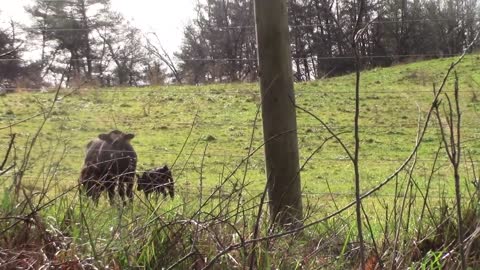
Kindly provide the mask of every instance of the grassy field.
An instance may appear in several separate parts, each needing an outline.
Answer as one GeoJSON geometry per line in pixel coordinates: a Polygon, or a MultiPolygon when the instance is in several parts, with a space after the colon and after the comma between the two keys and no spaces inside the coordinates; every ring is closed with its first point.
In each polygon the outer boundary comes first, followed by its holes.
{"type": "MultiPolygon", "coordinates": [[[[247,155],[251,136],[254,131],[253,148],[259,146],[262,141],[261,119],[253,126],[257,107],[259,103],[258,86],[254,84],[232,84],[228,85],[185,86],[162,86],[139,88],[117,88],[82,90],[60,100],[42,131],[33,154],[35,163],[26,177],[36,179],[41,170],[49,170],[49,166],[58,166],[53,161],[64,155],[57,174],[61,189],[76,182],[83,161],[85,144],[99,134],[115,129],[135,133],[136,137],[132,142],[139,156],[139,170],[146,169],[165,164],[172,165],[178,155],[175,173],[179,191],[184,187],[196,188],[199,183],[199,171],[204,151],[204,183],[207,188],[215,186],[222,175],[233,169],[238,162],[247,155]],[[179,154],[195,118],[193,131],[183,153],[179,154]]],[[[362,146],[361,150],[362,184],[365,190],[388,175],[407,157],[415,142],[419,116],[422,120],[432,100],[432,85],[440,83],[452,59],[444,59],[397,66],[392,68],[371,70],[362,75],[361,126],[362,146]]],[[[354,76],[346,76],[313,82],[295,84],[298,105],[310,111],[328,123],[335,132],[347,132],[340,136],[353,149],[354,76]]],[[[351,194],[353,189],[353,169],[346,155],[337,143],[329,143],[305,168],[301,175],[305,193],[327,193],[325,182],[330,181],[332,192],[351,194]]],[[[480,152],[480,127],[479,123],[480,97],[480,60],[477,55],[467,57],[458,69],[463,117],[463,139],[465,147],[476,157],[480,152]]],[[[54,94],[44,93],[17,93],[1,97],[2,107],[1,127],[40,113],[49,107],[54,94]]],[[[320,143],[329,135],[315,119],[304,113],[298,112],[298,130],[301,159],[305,160],[320,143]]],[[[35,118],[2,131],[0,144],[5,150],[11,132],[18,134],[16,145],[19,152],[37,130],[43,114],[35,118]]],[[[252,190],[263,191],[264,179],[263,151],[259,151],[253,157],[247,177],[252,190]]],[[[418,158],[428,170],[439,143],[438,128],[432,124],[418,158]]],[[[446,90],[451,93],[453,88],[451,82],[446,90]]],[[[389,188],[381,191],[388,194],[389,188]]]]}
{"type": "MultiPolygon", "coordinates": [[[[52,114],[41,131],[31,154],[31,162],[23,178],[23,185],[32,192],[41,190],[49,180],[48,196],[52,198],[76,185],[87,142],[101,133],[116,129],[135,134],[132,143],[139,157],[138,169],[143,170],[166,164],[172,166],[179,196],[174,201],[161,204],[165,212],[188,212],[188,201],[195,202],[201,189],[206,197],[248,155],[250,143],[256,149],[263,142],[261,118],[254,122],[259,102],[259,90],[256,84],[217,84],[198,86],[161,86],[134,88],[81,89],[73,92],[62,91],[60,100],[56,103],[52,114]],[[187,138],[192,127],[191,137],[187,138]]],[[[361,92],[361,183],[363,192],[371,189],[393,172],[410,153],[415,143],[419,123],[423,121],[432,101],[434,84],[439,85],[454,58],[446,58],[370,70],[362,73],[361,92]]],[[[352,164],[337,142],[330,141],[305,166],[301,176],[305,200],[321,210],[316,216],[326,213],[341,204],[352,200],[354,187],[352,164]]],[[[353,150],[354,75],[295,84],[297,104],[325,121],[353,150]]],[[[25,151],[40,126],[53,99],[53,93],[32,93],[21,92],[1,96],[0,139],[0,153],[7,151],[10,132],[18,134],[15,144],[18,165],[22,160],[25,151]]],[[[480,55],[468,55],[456,70],[459,78],[462,115],[462,145],[464,150],[477,162],[480,154],[480,55]]],[[[246,182],[247,198],[263,193],[265,181],[263,149],[259,149],[249,161],[248,167],[242,166],[222,188],[227,191],[236,183],[246,182]]],[[[299,144],[302,164],[329,135],[316,119],[297,110],[299,144]]],[[[441,141],[437,124],[433,120],[418,154],[414,177],[420,189],[424,188],[441,141]]],[[[450,198],[453,194],[453,173],[443,149],[431,185],[432,198],[450,198]]],[[[375,194],[387,202],[400,194],[405,182],[404,178],[387,185],[375,194]]],[[[119,214],[113,209],[109,214],[101,216],[103,225],[96,228],[100,238],[108,237],[110,225],[108,219],[119,214]]],[[[465,162],[461,172],[464,180],[468,180],[472,172],[472,163],[465,162]]],[[[7,187],[13,182],[13,171],[0,178],[0,185],[7,187]]],[[[54,216],[60,208],[64,211],[71,202],[66,198],[49,212],[54,216]]],[[[445,90],[452,96],[454,78],[450,78],[445,90]]],[[[379,224],[373,224],[374,230],[380,234],[379,224]]],[[[108,205],[104,198],[101,205],[108,205]]],[[[131,214],[127,219],[135,220],[131,214]]]]}

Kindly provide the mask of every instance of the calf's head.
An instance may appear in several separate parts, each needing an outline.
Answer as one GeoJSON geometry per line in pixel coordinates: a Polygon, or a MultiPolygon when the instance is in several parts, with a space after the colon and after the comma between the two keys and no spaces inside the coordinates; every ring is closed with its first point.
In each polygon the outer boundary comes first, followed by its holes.
{"type": "Polygon", "coordinates": [[[174,182],[171,170],[165,165],[164,167],[159,170],[160,175],[161,175],[163,187],[167,190],[171,198],[174,198],[174,182]]]}

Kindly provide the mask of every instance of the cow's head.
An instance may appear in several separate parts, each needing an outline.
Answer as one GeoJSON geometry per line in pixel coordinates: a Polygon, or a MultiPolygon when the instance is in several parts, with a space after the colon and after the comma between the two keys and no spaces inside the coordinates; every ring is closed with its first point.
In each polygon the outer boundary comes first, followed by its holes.
{"type": "MultiPolygon", "coordinates": [[[[131,147],[130,140],[134,138],[136,136],[133,134],[127,134],[117,130],[114,130],[107,134],[100,134],[99,133],[98,138],[106,142],[111,145],[115,151],[124,151],[133,152],[133,148],[131,147]]],[[[117,153],[122,153],[120,152],[114,152],[117,153]]]]}
{"type": "Polygon", "coordinates": [[[98,135],[99,139],[100,139],[109,143],[117,143],[124,142],[129,143],[131,139],[132,139],[136,136],[133,134],[126,134],[118,130],[114,130],[107,134],[100,134],[98,135]]]}

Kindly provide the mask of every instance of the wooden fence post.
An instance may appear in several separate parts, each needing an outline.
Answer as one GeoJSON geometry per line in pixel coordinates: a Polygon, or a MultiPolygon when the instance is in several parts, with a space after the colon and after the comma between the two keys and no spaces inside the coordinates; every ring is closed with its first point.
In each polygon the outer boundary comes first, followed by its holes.
{"type": "Polygon", "coordinates": [[[300,226],[303,215],[302,210],[301,189],[299,169],[299,159],[295,102],[294,92],[288,22],[287,0],[255,0],[255,14],[260,82],[261,86],[264,141],[266,142],[265,148],[266,168],[271,221],[285,226],[300,226]]]}

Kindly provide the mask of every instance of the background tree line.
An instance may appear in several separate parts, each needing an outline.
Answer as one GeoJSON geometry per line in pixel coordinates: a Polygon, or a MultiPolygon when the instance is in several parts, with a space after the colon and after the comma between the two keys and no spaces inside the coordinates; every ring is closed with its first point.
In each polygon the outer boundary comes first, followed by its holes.
{"type": "MultiPolygon", "coordinates": [[[[25,7],[25,11],[32,17],[33,24],[21,27],[22,46],[9,56],[11,60],[5,59],[0,60],[0,81],[7,82],[18,87],[40,87],[46,84],[56,83],[67,68],[66,77],[66,84],[70,86],[79,85],[97,85],[101,86],[155,84],[163,83],[166,78],[166,72],[161,60],[156,57],[149,57],[149,48],[155,43],[147,43],[145,34],[134,26],[119,13],[112,10],[110,0],[75,0],[67,1],[35,0],[33,5],[25,7]],[[25,80],[19,73],[3,72],[4,69],[12,70],[11,65],[23,71],[27,69],[35,80],[25,80]],[[34,51],[41,56],[33,62],[24,57],[26,51],[34,51]]],[[[11,29],[0,29],[0,52],[9,50],[13,48],[11,29]]]]}
{"type": "MultiPolygon", "coordinates": [[[[33,20],[33,25],[20,26],[13,23],[8,27],[0,29],[0,82],[18,87],[38,87],[56,82],[68,65],[67,85],[95,84],[100,86],[158,84],[167,82],[192,84],[216,82],[253,81],[257,79],[256,43],[252,0],[203,0],[196,3],[196,15],[184,30],[183,44],[173,56],[168,55],[162,47],[157,36],[145,33],[134,26],[119,13],[112,10],[110,0],[71,0],[62,1],[36,0],[33,5],[25,8],[33,20]],[[38,51],[41,57],[34,62],[24,59],[25,51],[38,51]]],[[[477,0],[380,0],[367,2],[367,24],[364,29],[360,46],[364,69],[426,58],[436,58],[461,53],[480,28],[478,15],[479,7],[477,0]]],[[[352,72],[354,68],[351,38],[358,3],[354,0],[289,0],[289,18],[294,74],[296,80],[303,81],[352,72]]]]}
{"type": "MultiPolygon", "coordinates": [[[[384,0],[367,2],[366,15],[367,26],[362,30],[364,34],[360,46],[363,57],[363,67],[368,68],[380,66],[388,66],[396,63],[424,58],[434,58],[458,54],[473,40],[475,33],[479,30],[478,5],[477,0],[384,0]]],[[[255,80],[256,61],[255,34],[252,2],[247,0],[208,0],[197,5],[197,15],[185,32],[185,40],[180,52],[176,56],[181,60],[181,69],[186,81],[197,83],[219,81],[255,80]],[[224,59],[221,61],[201,61],[201,59],[224,59]]],[[[348,73],[354,71],[354,63],[351,39],[359,2],[352,0],[289,0],[289,20],[294,73],[296,80],[302,81],[348,73]]]]}

